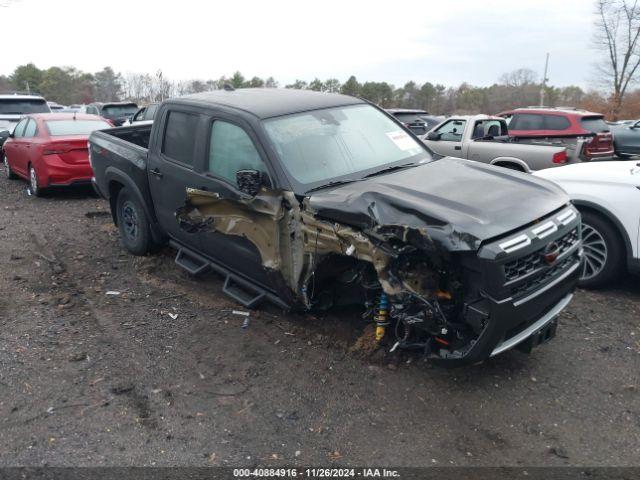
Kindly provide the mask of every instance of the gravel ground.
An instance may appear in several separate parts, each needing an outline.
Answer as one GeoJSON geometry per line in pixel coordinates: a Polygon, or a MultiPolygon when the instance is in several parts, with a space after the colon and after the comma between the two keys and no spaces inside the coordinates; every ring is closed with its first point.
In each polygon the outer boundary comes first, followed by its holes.
{"type": "Polygon", "coordinates": [[[640,280],[627,276],[606,292],[578,291],[569,309],[562,316],[556,339],[527,355],[512,351],[478,366],[455,370],[442,370],[406,353],[363,356],[353,348],[365,325],[346,313],[318,317],[283,313],[270,307],[251,313],[249,327],[242,329],[243,318],[231,312],[239,307],[221,293],[222,282],[217,276],[194,280],[175,267],[170,248],[152,257],[136,258],[122,251],[105,203],[84,190],[60,191],[41,199],[26,195],[23,182],[2,179],[0,218],[0,392],[0,461],[2,465],[181,465],[392,465],[396,466],[499,465],[639,465],[640,453],[640,280]]]}

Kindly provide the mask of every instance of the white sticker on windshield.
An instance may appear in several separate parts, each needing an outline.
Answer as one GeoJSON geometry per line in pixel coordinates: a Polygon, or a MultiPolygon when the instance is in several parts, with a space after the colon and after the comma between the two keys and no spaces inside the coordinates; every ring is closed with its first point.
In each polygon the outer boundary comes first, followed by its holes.
{"type": "Polygon", "coordinates": [[[392,132],[387,132],[386,134],[395,144],[398,148],[404,151],[411,150],[416,148],[416,143],[406,132],[400,131],[394,131],[392,132]]]}

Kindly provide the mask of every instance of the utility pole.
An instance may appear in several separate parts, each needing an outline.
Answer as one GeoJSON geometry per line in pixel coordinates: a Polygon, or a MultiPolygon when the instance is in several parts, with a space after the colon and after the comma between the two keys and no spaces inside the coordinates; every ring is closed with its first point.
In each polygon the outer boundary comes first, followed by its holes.
{"type": "Polygon", "coordinates": [[[27,81],[24,83],[26,84],[26,88],[27,94],[28,94],[32,93],[30,91],[29,82],[27,81]]]}
{"type": "Polygon", "coordinates": [[[548,74],[549,53],[546,54],[546,55],[545,67],[544,70],[544,74],[542,80],[541,88],[540,93],[540,106],[544,106],[546,84],[548,80],[547,76],[548,74]]]}

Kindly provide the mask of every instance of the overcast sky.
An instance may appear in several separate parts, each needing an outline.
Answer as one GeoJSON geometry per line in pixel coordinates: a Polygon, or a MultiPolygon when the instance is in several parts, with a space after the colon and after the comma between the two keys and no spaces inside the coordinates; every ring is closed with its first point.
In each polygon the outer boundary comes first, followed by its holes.
{"type": "Polygon", "coordinates": [[[92,73],[108,65],[121,72],[155,72],[161,68],[166,77],[176,80],[218,78],[239,70],[246,76],[273,76],[283,85],[298,78],[306,80],[334,77],[344,82],[352,73],[361,81],[387,81],[399,86],[409,80],[456,85],[464,81],[477,85],[490,85],[506,72],[526,66],[542,75],[546,51],[551,53],[549,83],[558,86],[574,84],[589,88],[593,82],[593,64],[598,55],[589,47],[593,26],[593,2],[589,0],[462,0],[423,2],[327,0],[318,2],[265,0],[219,1],[172,0],[0,0],[0,20],[4,48],[0,56],[0,73],[10,74],[17,65],[32,62],[42,68],[54,65],[69,65],[92,73]]]}

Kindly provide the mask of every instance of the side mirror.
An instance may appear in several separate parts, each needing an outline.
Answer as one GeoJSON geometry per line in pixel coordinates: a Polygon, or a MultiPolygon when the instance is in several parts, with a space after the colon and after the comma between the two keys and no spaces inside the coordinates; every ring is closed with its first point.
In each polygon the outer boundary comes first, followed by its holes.
{"type": "Polygon", "coordinates": [[[258,193],[263,183],[263,177],[261,172],[257,170],[240,170],[236,172],[236,182],[239,190],[253,197],[258,193]]]}
{"type": "Polygon", "coordinates": [[[437,132],[433,131],[432,131],[427,134],[427,140],[436,141],[440,140],[441,136],[441,134],[437,132]]]}
{"type": "Polygon", "coordinates": [[[1,131],[0,132],[0,139],[6,139],[12,136],[12,135],[9,130],[3,130],[1,131]]]}

